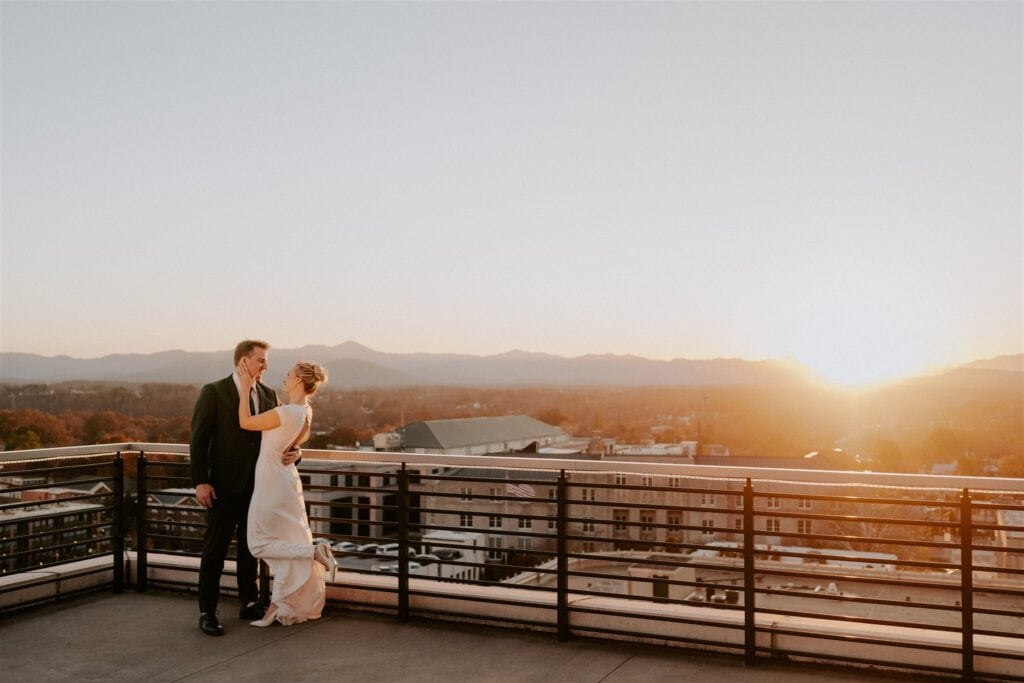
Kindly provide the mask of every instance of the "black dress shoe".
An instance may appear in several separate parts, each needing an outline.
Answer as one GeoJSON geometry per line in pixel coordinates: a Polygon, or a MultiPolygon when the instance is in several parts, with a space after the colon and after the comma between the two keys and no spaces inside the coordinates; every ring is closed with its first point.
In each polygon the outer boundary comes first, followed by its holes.
{"type": "Polygon", "coordinates": [[[199,621],[199,626],[203,633],[213,636],[222,636],[224,631],[215,613],[201,613],[199,621]]]}
{"type": "Polygon", "coordinates": [[[241,608],[239,612],[239,619],[249,621],[258,621],[264,617],[265,609],[256,602],[252,602],[241,608]]]}

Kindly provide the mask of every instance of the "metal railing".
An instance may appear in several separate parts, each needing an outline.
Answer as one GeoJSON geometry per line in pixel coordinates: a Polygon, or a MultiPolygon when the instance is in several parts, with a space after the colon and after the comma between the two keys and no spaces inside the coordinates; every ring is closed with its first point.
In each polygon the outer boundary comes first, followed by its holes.
{"type": "MultiPolygon", "coordinates": [[[[0,599],[4,594],[25,589],[22,582],[2,581],[7,577],[31,573],[31,586],[38,586],[57,583],[68,577],[50,570],[76,563],[83,566],[74,571],[76,577],[110,572],[111,579],[101,586],[121,593],[125,585],[125,520],[124,461],[121,451],[88,449],[93,454],[85,455],[71,450],[66,457],[42,460],[34,458],[34,452],[7,454],[0,461],[0,599]]],[[[63,597],[96,589],[88,582],[85,588],[64,590],[59,595],[63,597]]],[[[43,597],[18,602],[21,607],[50,599],[43,597]]]]}
{"type": "MultiPolygon", "coordinates": [[[[313,534],[336,543],[344,571],[335,587],[350,594],[389,593],[396,597],[389,607],[400,621],[421,617],[485,619],[481,604],[513,608],[494,621],[550,631],[563,641],[573,635],[646,639],[737,652],[751,665],[764,656],[806,658],[999,680],[1024,679],[1024,480],[670,465],[509,457],[308,451],[300,468],[313,534]],[[910,663],[894,651],[917,650],[927,656],[910,663]],[[362,575],[395,577],[393,582],[366,583],[362,575]],[[900,636],[911,632],[936,635],[932,639],[900,636]]],[[[9,573],[70,561],[57,553],[80,546],[115,563],[114,591],[124,586],[123,537],[136,547],[135,588],[195,589],[195,581],[175,578],[199,565],[168,561],[200,554],[206,513],[191,498],[186,448],[174,445],[119,444],[116,451],[91,456],[90,463],[0,470],[0,478],[45,476],[47,486],[29,482],[0,489],[0,496],[62,486],[110,483],[109,493],[83,494],[80,499],[100,502],[80,529],[103,532],[95,539],[68,540],[42,531],[16,535],[15,543],[39,542],[4,559],[33,558],[9,569],[9,573]],[[125,458],[130,461],[137,496],[124,495],[125,458]],[[125,500],[134,512],[134,524],[126,524],[125,500]]],[[[345,598],[345,605],[381,609],[381,601],[345,598]]],[[[33,502],[3,502],[0,511],[27,509],[33,502]]],[[[40,451],[22,453],[22,459],[54,458],[40,451]]],[[[11,544],[5,523],[0,516],[0,539],[11,544]]],[[[265,595],[272,577],[260,574],[265,595]]]]}

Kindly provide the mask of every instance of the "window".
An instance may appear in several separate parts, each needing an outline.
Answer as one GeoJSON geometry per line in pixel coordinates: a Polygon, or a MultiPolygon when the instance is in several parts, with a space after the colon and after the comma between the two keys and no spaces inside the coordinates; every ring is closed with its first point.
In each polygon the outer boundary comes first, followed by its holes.
{"type": "Polygon", "coordinates": [[[833,510],[838,510],[842,508],[842,502],[839,500],[834,500],[830,501],[830,508],[833,510]]]}
{"type": "Polygon", "coordinates": [[[653,487],[653,477],[650,475],[642,475],[641,482],[642,487],[653,487]]]}
{"type": "Polygon", "coordinates": [[[503,554],[502,550],[503,540],[501,536],[495,537],[490,540],[491,549],[487,552],[490,559],[500,559],[503,554]]]}
{"type": "Polygon", "coordinates": [[[550,518],[547,522],[547,528],[550,530],[556,530],[557,528],[557,519],[555,518],[550,518]]]}
{"type": "Polygon", "coordinates": [[[460,527],[472,527],[473,523],[473,517],[471,514],[462,513],[460,516],[460,527]]]}
{"type": "Polygon", "coordinates": [[[468,487],[463,487],[460,489],[461,495],[461,501],[470,501],[472,498],[472,490],[468,487]]]}
{"type": "Polygon", "coordinates": [[[676,476],[670,476],[668,486],[676,488],[680,487],[680,477],[676,476]]]}
{"type": "Polygon", "coordinates": [[[716,501],[714,494],[702,493],[701,496],[701,506],[714,506],[716,501]]]}
{"type": "Polygon", "coordinates": [[[626,531],[627,527],[626,523],[629,517],[628,510],[618,509],[613,511],[614,531],[626,531]]]}
{"type": "Polygon", "coordinates": [[[518,537],[518,546],[520,550],[530,550],[532,546],[531,541],[533,540],[529,537],[518,537]]]}
{"type": "Polygon", "coordinates": [[[781,501],[779,497],[774,496],[766,497],[766,504],[767,508],[772,509],[781,509],[781,501]]]}
{"type": "Polygon", "coordinates": [[[489,528],[502,528],[503,524],[502,523],[502,518],[496,515],[490,515],[489,518],[489,528]]]}
{"type": "Polygon", "coordinates": [[[593,541],[584,541],[582,547],[582,551],[585,553],[592,553],[595,549],[595,545],[593,541]]]}
{"type": "Polygon", "coordinates": [[[743,531],[743,519],[741,518],[737,518],[735,519],[734,520],[734,528],[739,531],[743,531]]]}
{"type": "Polygon", "coordinates": [[[702,535],[706,537],[712,536],[714,533],[713,529],[714,525],[712,520],[705,519],[701,521],[702,531],[702,535]]]}
{"type": "Polygon", "coordinates": [[[769,532],[776,533],[780,532],[781,524],[779,519],[767,519],[766,522],[766,530],[769,532]]]}
{"type": "Polygon", "coordinates": [[[621,486],[625,486],[627,482],[626,481],[626,475],[623,473],[615,473],[615,484],[621,486]]]}
{"type": "Polygon", "coordinates": [[[811,528],[811,520],[798,520],[797,527],[798,533],[804,534],[808,534],[812,533],[811,528]]]}
{"type": "Polygon", "coordinates": [[[809,499],[799,499],[798,506],[800,510],[812,510],[812,501],[809,499]]]}
{"type": "Polygon", "coordinates": [[[492,502],[500,502],[499,498],[501,495],[501,490],[498,488],[490,488],[489,491],[492,502]]]}
{"type": "Polygon", "coordinates": [[[592,501],[596,500],[596,490],[592,489],[582,489],[582,500],[587,501],[592,501]]]}
{"type": "Polygon", "coordinates": [[[532,519],[525,517],[518,517],[518,529],[532,529],[532,519]]]}
{"type": "Polygon", "coordinates": [[[674,526],[679,526],[681,523],[681,515],[678,513],[668,513],[667,518],[667,524],[674,526]]]}
{"type": "Polygon", "coordinates": [[[739,495],[735,495],[732,497],[733,501],[733,507],[739,508],[743,508],[743,496],[739,495]]]}
{"type": "Polygon", "coordinates": [[[548,489],[548,498],[551,499],[556,499],[557,497],[557,489],[555,488],[552,488],[548,489]]]}
{"type": "Polygon", "coordinates": [[[655,518],[655,512],[651,510],[643,510],[640,514],[640,520],[642,524],[641,530],[649,532],[653,530],[653,526],[655,518]]]}
{"type": "Polygon", "coordinates": [[[588,519],[583,522],[583,531],[586,532],[593,533],[595,530],[595,523],[592,519],[588,519]]]}

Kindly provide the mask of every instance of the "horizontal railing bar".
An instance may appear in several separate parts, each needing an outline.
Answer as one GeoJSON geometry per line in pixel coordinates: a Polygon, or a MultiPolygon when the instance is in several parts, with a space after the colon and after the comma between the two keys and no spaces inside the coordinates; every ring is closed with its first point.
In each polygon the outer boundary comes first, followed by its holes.
{"type": "MultiPolygon", "coordinates": [[[[782,655],[788,657],[795,656],[809,658],[813,660],[819,660],[823,659],[873,666],[880,666],[898,669],[906,669],[907,665],[902,662],[887,660],[879,660],[828,653],[819,653],[768,646],[761,646],[757,647],[759,653],[782,655]]],[[[912,667],[920,671],[948,674],[957,674],[961,673],[959,669],[916,663],[912,667]]],[[[907,647],[930,650],[935,648],[930,646],[922,645],[907,645],[907,647]]],[[[894,642],[889,644],[897,647],[902,645],[894,642]]],[[[825,636],[819,636],[834,640],[839,640],[825,636]]],[[[814,637],[810,634],[799,634],[807,636],[814,637]]]]}
{"type": "Polygon", "coordinates": [[[922,581],[893,579],[874,577],[867,577],[847,574],[817,573],[778,568],[767,570],[762,568],[756,573],[763,574],[769,574],[773,576],[783,576],[803,578],[829,578],[834,581],[844,581],[861,583],[923,588],[938,590],[944,590],[960,592],[961,588],[959,583],[947,585],[922,581]]]}
{"type": "MultiPolygon", "coordinates": [[[[57,499],[50,499],[34,501],[27,501],[16,503],[0,504],[0,511],[6,510],[23,509],[48,505],[57,505],[94,499],[110,497],[115,494],[111,492],[91,494],[77,496],[73,496],[57,499]]],[[[5,524],[10,524],[28,520],[23,518],[2,522],[5,524]]],[[[77,510],[78,514],[96,511],[92,509],[77,510]]],[[[70,511],[66,514],[75,514],[77,511],[70,511]]]]}
{"type": "MultiPolygon", "coordinates": [[[[1,556],[4,560],[11,560],[18,558],[52,554],[68,548],[74,548],[79,546],[97,544],[112,541],[114,537],[108,536],[71,543],[49,546],[14,552],[7,553],[1,556]]],[[[87,553],[75,554],[70,557],[59,558],[55,564],[64,564],[107,554],[112,551],[108,549],[97,553],[87,553]]],[[[32,570],[42,565],[33,564],[24,566],[14,571],[20,572],[32,570]]]]}
{"type": "Polygon", "coordinates": [[[13,544],[39,538],[44,538],[52,536],[65,536],[71,534],[76,534],[93,529],[104,528],[112,528],[112,522],[108,520],[78,526],[47,529],[29,534],[5,537],[0,537],[0,544],[13,544]]]}
{"type": "MultiPolygon", "coordinates": [[[[110,476],[85,479],[77,479],[65,481],[6,487],[0,489],[0,493],[5,495],[13,492],[36,491],[44,491],[56,488],[71,488],[80,486],[85,484],[106,483],[112,483],[113,481],[110,476]]],[[[49,500],[58,501],[61,499],[55,498],[49,500]]],[[[106,495],[110,494],[109,490],[106,495]]]]}
{"type": "Polygon", "coordinates": [[[949,626],[924,622],[901,621],[880,619],[847,615],[838,615],[819,612],[788,610],[759,607],[758,612],[764,614],[771,614],[781,616],[802,617],[849,623],[858,623],[885,626],[918,628],[945,632],[960,632],[960,626],[949,626]]]}
{"type": "Polygon", "coordinates": [[[962,608],[958,605],[935,603],[910,602],[877,598],[870,598],[859,596],[849,596],[831,595],[824,591],[816,593],[809,593],[797,591],[766,588],[754,588],[755,592],[759,594],[776,595],[782,595],[801,598],[859,604],[873,604],[893,606],[909,609],[922,609],[938,611],[962,612],[962,608]]]}
{"type": "MultiPolygon", "coordinates": [[[[765,627],[756,627],[757,631],[767,633],[841,642],[887,646],[909,649],[919,649],[938,652],[961,653],[961,647],[938,645],[916,642],[906,642],[894,639],[888,639],[869,637],[804,631],[772,625],[765,627]]],[[[769,651],[774,648],[762,648],[769,651]]],[[[919,668],[916,663],[914,668],[919,668]]],[[[817,656],[829,656],[823,654],[817,656]]]]}
{"type": "Polygon", "coordinates": [[[540,627],[551,630],[555,629],[555,624],[542,621],[519,618],[491,616],[436,609],[434,608],[416,608],[411,611],[415,615],[425,615],[444,616],[468,618],[485,622],[496,622],[518,624],[528,626],[540,627]]]}
{"type": "MultiPolygon", "coordinates": [[[[665,634],[659,634],[655,636],[648,636],[659,641],[666,641],[702,645],[725,649],[743,650],[743,644],[736,645],[720,641],[714,641],[698,638],[665,634]]],[[[595,633],[636,638],[638,634],[626,630],[573,624],[571,628],[572,632],[595,633]]],[[[714,628],[733,628],[725,625],[716,624],[714,628]]]]}
{"type": "MultiPolygon", "coordinates": [[[[410,578],[437,583],[453,583],[479,585],[503,588],[509,588],[508,584],[480,580],[460,579],[445,577],[433,577],[428,575],[410,574],[410,578]]],[[[542,609],[555,609],[554,605],[539,605],[531,601],[487,596],[463,596],[458,599],[518,606],[535,607],[542,609]]],[[[450,593],[438,592],[420,588],[410,588],[409,594],[427,597],[438,597],[445,598],[450,597],[450,593]]],[[[553,594],[556,589],[539,586],[515,585],[514,589],[521,589],[531,592],[547,594],[553,594]]]]}
{"type": "MultiPolygon", "coordinates": [[[[0,576],[10,576],[27,572],[31,572],[58,566],[65,565],[69,563],[89,559],[100,558],[112,556],[112,551],[107,551],[85,555],[69,559],[63,559],[53,562],[36,563],[31,566],[9,571],[5,573],[0,573],[0,576]]],[[[111,570],[111,566],[105,566],[103,569],[107,571],[111,570]]],[[[48,551],[38,551],[38,553],[44,553],[48,551]]]]}

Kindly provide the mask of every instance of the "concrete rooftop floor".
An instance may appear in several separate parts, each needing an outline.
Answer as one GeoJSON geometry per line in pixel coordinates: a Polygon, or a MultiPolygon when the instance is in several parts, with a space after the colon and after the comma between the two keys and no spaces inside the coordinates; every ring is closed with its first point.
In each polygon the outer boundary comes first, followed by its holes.
{"type": "Polygon", "coordinates": [[[642,645],[575,639],[559,644],[553,634],[417,619],[402,625],[388,615],[329,608],[321,620],[289,627],[254,628],[237,619],[237,602],[222,599],[221,615],[227,634],[217,639],[198,631],[195,597],[178,593],[155,592],[126,594],[95,594],[0,616],[0,676],[11,681],[145,680],[150,681],[401,681],[610,683],[674,681],[743,683],[757,681],[860,683],[935,680],[926,676],[766,661],[747,668],[739,656],[719,655],[642,645]]]}

